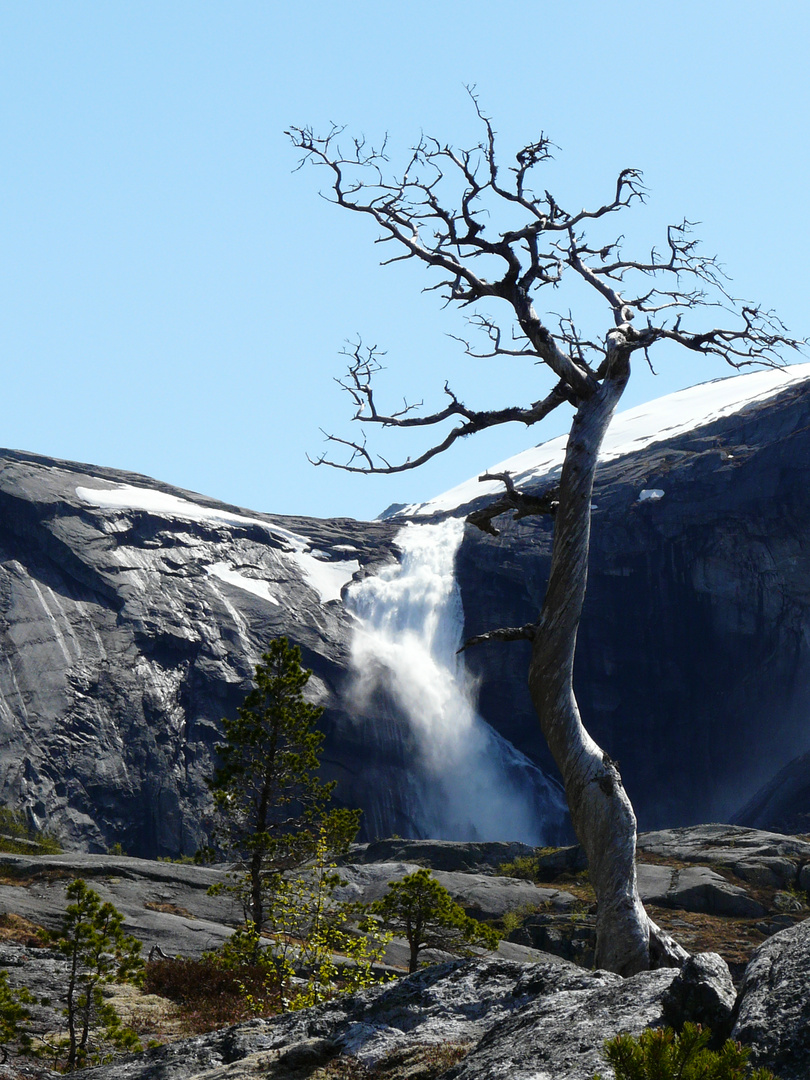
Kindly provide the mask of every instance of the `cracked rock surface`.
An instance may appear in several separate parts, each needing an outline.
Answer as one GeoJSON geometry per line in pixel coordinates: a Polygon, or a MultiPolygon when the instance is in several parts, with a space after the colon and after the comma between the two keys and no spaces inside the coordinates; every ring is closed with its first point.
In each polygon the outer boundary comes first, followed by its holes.
{"type": "Polygon", "coordinates": [[[752,1062],[769,1067],[783,1080],[805,1080],[810,1074],[810,995],[808,991],[808,973],[810,969],[810,919],[780,932],[761,945],[749,963],[739,995],[738,1013],[732,1037],[753,1047],[752,1062]]]}
{"type": "MultiPolygon", "coordinates": [[[[516,964],[497,959],[438,964],[400,981],[272,1021],[257,1021],[151,1051],[121,1063],[77,1074],[102,1080],[234,1080],[259,1075],[281,1078],[324,1077],[323,1066],[339,1057],[378,1068],[382,1077],[424,1076],[423,1071],[398,1072],[401,1063],[427,1047],[461,1047],[468,1053],[448,1076],[468,1080],[541,1080],[589,1080],[597,1068],[610,1078],[601,1050],[604,1040],[624,1029],[638,1034],[645,1026],[662,1022],[667,1001],[672,1009],[673,989],[684,977],[673,969],[644,973],[626,980],[605,971],[587,971],[565,963],[516,964]]],[[[729,977],[718,957],[694,974],[690,983],[717,984],[721,996],[729,977]]]]}

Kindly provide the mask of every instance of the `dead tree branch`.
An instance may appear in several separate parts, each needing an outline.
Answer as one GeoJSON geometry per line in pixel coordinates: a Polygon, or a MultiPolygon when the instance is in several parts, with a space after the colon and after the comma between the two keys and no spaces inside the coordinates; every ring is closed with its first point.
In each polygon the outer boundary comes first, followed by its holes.
{"type": "Polygon", "coordinates": [[[345,447],[346,457],[332,458],[328,450],[311,461],[351,472],[390,473],[414,469],[449,448],[459,439],[490,427],[511,423],[534,425],[565,400],[576,407],[596,394],[617,360],[624,365],[636,350],[646,355],[658,341],[670,340],[691,351],[717,355],[732,366],[780,363],[783,352],[803,346],[768,310],[733,299],[718,259],[703,253],[687,219],[668,227],[663,248],[640,260],[623,256],[621,236],[602,245],[588,241],[587,230],[599,221],[644,201],[646,193],[639,170],[622,169],[607,199],[595,207],[569,212],[542,183],[535,185],[555,147],[544,134],[516,152],[514,165],[502,173],[492,122],[469,91],[483,137],[465,150],[423,135],[410,150],[402,169],[392,168],[386,139],[377,148],[364,138],[351,138],[337,125],[320,136],[307,126],[286,132],[301,155],[299,165],[312,164],[326,170],[331,180],[326,197],[341,207],[370,219],[379,229],[378,242],[394,246],[385,263],[412,260],[422,263],[433,279],[426,288],[438,291],[447,305],[468,308],[482,301],[504,306],[507,334],[491,314],[474,313],[470,322],[485,335],[487,345],[481,352],[462,342],[470,357],[526,359],[551,371],[558,385],[537,404],[495,410],[470,408],[445,384],[446,406],[423,413],[421,402],[393,410],[378,410],[372,383],[381,369],[376,349],[351,348],[347,375],[338,381],[354,404],[353,420],[364,426],[432,429],[457,421],[421,453],[395,464],[371,451],[365,440],[326,435],[330,448],[345,447]],[[602,341],[581,334],[571,314],[553,319],[538,312],[536,302],[540,291],[569,277],[605,302],[607,321],[602,341]],[[700,309],[719,308],[729,316],[728,326],[691,326],[700,309]]]}
{"type": "Polygon", "coordinates": [[[554,516],[558,503],[559,489],[555,487],[539,496],[519,492],[515,487],[510,474],[506,472],[494,474],[487,473],[480,476],[478,481],[499,480],[505,484],[506,491],[502,496],[484,508],[472,512],[465,518],[466,522],[494,536],[500,535],[492,523],[494,518],[514,510],[513,520],[519,520],[526,517],[543,515],[554,516]]]}

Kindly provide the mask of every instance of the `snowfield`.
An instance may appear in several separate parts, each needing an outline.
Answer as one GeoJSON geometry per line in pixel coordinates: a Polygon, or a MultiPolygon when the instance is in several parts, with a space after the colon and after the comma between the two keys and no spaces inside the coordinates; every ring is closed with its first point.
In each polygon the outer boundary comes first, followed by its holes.
{"type": "MultiPolygon", "coordinates": [[[[662,397],[617,414],[609,428],[599,459],[608,461],[675,438],[772,397],[802,381],[810,381],[810,362],[778,368],[771,368],[703,383],[662,397]]],[[[553,479],[561,470],[568,438],[566,434],[532,448],[490,467],[487,472],[509,472],[517,485],[539,478],[553,479]]],[[[500,493],[504,488],[500,481],[481,482],[473,478],[426,502],[411,505],[396,513],[396,517],[411,517],[450,511],[466,505],[478,497],[500,493]]]]}

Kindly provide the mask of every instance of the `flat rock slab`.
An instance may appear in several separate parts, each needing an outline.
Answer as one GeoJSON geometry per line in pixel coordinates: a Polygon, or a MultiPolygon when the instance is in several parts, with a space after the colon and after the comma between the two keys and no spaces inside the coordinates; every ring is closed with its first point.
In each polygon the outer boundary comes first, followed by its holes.
{"type": "Polygon", "coordinates": [[[694,912],[745,918],[757,918],[766,914],[766,909],[742,888],[730,883],[718,873],[706,867],[699,866],[677,869],[666,866],[641,863],[637,866],[639,893],[643,902],[694,912]]]}
{"type": "Polygon", "coordinates": [[[641,833],[638,838],[638,848],[652,853],[685,861],[702,861],[713,862],[765,856],[787,856],[810,862],[810,842],[788,835],[724,824],[709,824],[641,833]]]}
{"type": "Polygon", "coordinates": [[[468,873],[495,873],[499,866],[520,856],[534,856],[535,849],[525,844],[514,842],[464,842],[431,840],[385,839],[362,845],[352,845],[349,858],[352,863],[408,862],[435,870],[468,873]]]}
{"type": "MultiPolygon", "coordinates": [[[[432,875],[464,909],[467,914],[479,920],[501,919],[507,912],[532,912],[546,907],[564,911],[576,904],[576,899],[569,893],[554,888],[541,888],[526,880],[475,873],[452,872],[437,870],[432,875]]],[[[399,880],[421,868],[415,864],[404,862],[386,862],[377,864],[340,866],[338,872],[346,883],[335,891],[335,899],[357,902],[370,903],[386,895],[389,882],[399,880]]]]}
{"type": "Polygon", "coordinates": [[[165,953],[195,957],[222,944],[242,920],[242,909],[229,895],[209,896],[206,891],[212,885],[226,880],[225,871],[207,867],[157,862],[126,857],[83,854],[32,857],[3,854],[0,858],[0,873],[8,880],[19,880],[20,884],[0,884],[0,905],[2,910],[19,914],[53,931],[60,931],[67,902],[65,890],[71,880],[81,877],[106,901],[112,902],[124,916],[125,929],[143,943],[146,950],[159,943],[165,953]]]}
{"type": "Polygon", "coordinates": [[[782,1080],[806,1080],[810,1073],[810,994],[807,987],[810,974],[810,919],[777,933],[757,949],[748,965],[740,991],[737,1021],[731,1036],[753,1047],[752,1060],[756,1065],[770,1068],[782,1080]]]}

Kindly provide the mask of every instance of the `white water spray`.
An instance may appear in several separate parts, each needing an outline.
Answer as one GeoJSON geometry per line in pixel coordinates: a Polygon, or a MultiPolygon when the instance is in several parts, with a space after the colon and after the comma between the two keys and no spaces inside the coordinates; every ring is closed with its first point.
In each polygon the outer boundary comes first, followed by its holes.
{"type": "Polygon", "coordinates": [[[352,643],[354,705],[370,720],[374,714],[374,702],[382,692],[393,702],[417,754],[409,778],[412,783],[410,816],[416,828],[426,837],[462,840],[518,840],[537,845],[561,827],[566,809],[560,788],[477,715],[475,707],[475,686],[456,650],[462,644],[463,616],[460,593],[454,578],[454,559],[463,534],[463,522],[450,519],[438,524],[407,524],[395,541],[402,554],[401,561],[350,587],[347,604],[358,620],[352,643]]]}

